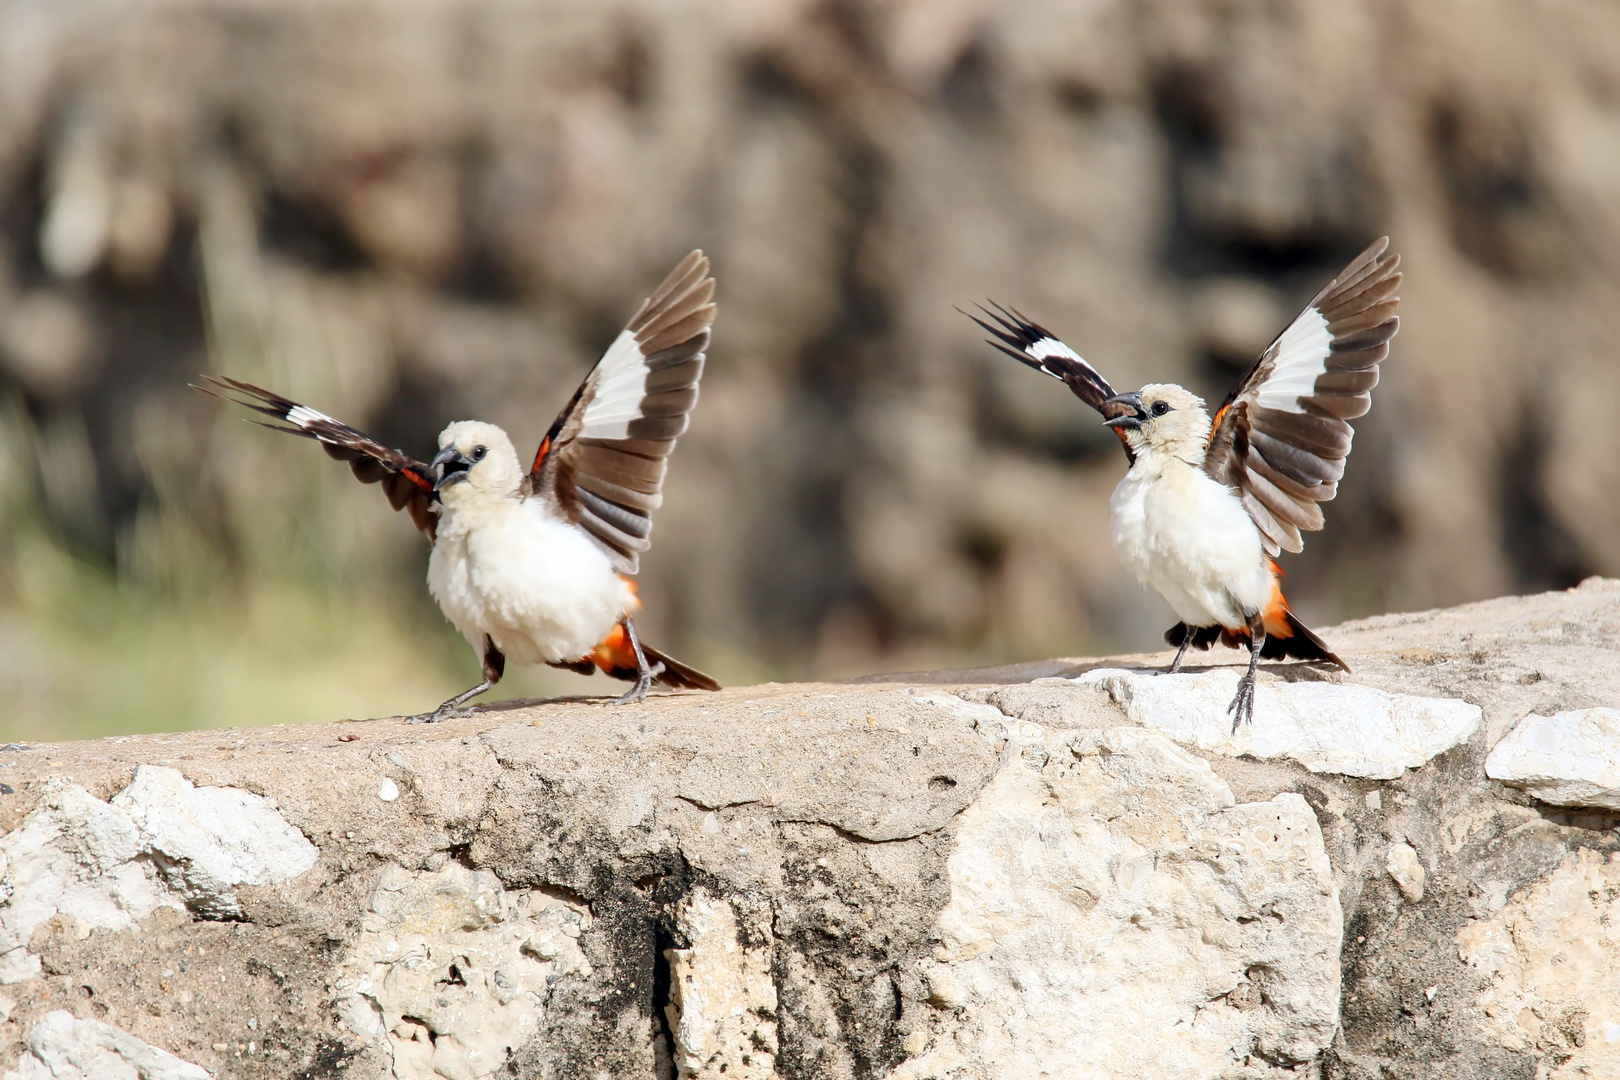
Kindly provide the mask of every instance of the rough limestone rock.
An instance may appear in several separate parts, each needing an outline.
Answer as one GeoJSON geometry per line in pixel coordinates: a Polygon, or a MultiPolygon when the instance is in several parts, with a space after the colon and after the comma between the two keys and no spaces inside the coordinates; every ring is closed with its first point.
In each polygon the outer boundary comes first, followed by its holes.
{"type": "Polygon", "coordinates": [[[1487,774],[1492,746],[1531,722],[1620,704],[1620,583],[1592,580],[1576,590],[1361,621],[1324,631],[1355,674],[1270,666],[1247,744],[1229,745],[1224,711],[1242,656],[1215,652],[1177,679],[1152,674],[1169,654],[900,676],[849,684],[771,685],[656,697],[624,708],[593,700],[498,704],[446,724],[414,727],[399,718],[0,748],[0,928],[6,933],[0,1006],[0,1065],[24,1077],[215,1077],[219,1080],[600,1080],[948,1080],[1171,1078],[1190,1080],[1570,1080],[1617,1075],[1620,1018],[1620,811],[1556,806],[1487,774]],[[1227,734],[1201,744],[1213,714],[1227,734]]]}
{"type": "Polygon", "coordinates": [[[1038,1076],[1061,1060],[1069,1077],[1191,1077],[1219,1076],[1239,1067],[1312,1061],[1330,1042],[1337,1022],[1342,917],[1337,890],[1314,815],[1297,793],[1235,806],[1232,791],[1206,764],[1150,729],[1113,728],[1090,732],[1058,732],[1020,750],[962,816],[949,866],[952,897],[939,918],[940,943],[924,973],[931,1001],[944,1009],[929,1028],[913,1030],[911,1044],[922,1051],[890,1074],[893,1080],[958,1076],[994,1061],[1004,1076],[1038,1076]]]}
{"type": "Polygon", "coordinates": [[[734,906],[699,889],[684,900],[677,912],[676,925],[689,945],[664,951],[670,966],[670,1000],[664,1015],[675,1044],[674,1066],[681,1077],[724,1076],[732,1080],[775,1077],[774,1060],[778,1047],[776,1014],[778,1001],[772,974],[772,950],[765,947],[770,927],[755,925],[745,939],[734,906]]]}
{"type": "Polygon", "coordinates": [[[139,766],[130,785],[105,804],[78,786],[52,783],[41,806],[16,830],[0,840],[8,888],[0,909],[0,984],[22,981],[38,974],[38,960],[23,947],[38,925],[59,914],[90,928],[123,929],[162,906],[185,907],[207,918],[233,918],[242,914],[233,889],[242,884],[265,885],[296,877],[314,865],[320,852],[259,796],[240,790],[195,787],[174,769],[139,766]]]}
{"type": "Polygon", "coordinates": [[[1552,716],[1526,715],[1492,751],[1486,761],[1486,774],[1493,779],[1528,791],[1542,802],[1564,806],[1588,806],[1620,811],[1620,708],[1593,708],[1560,712],[1552,716]]]}
{"type": "Polygon", "coordinates": [[[1076,682],[1104,686],[1134,721],[1163,730],[1179,742],[1226,755],[1293,759],[1313,771],[1390,780],[1465,741],[1481,725],[1480,707],[1462,701],[1389,693],[1367,687],[1311,682],[1285,682],[1263,674],[1256,687],[1256,714],[1265,716],[1265,723],[1233,727],[1230,706],[1242,674],[1233,668],[1169,675],[1098,668],[1076,682]]]}
{"type": "Polygon", "coordinates": [[[1559,1079],[1620,1076],[1620,855],[1604,856],[1586,848],[1566,858],[1550,876],[1517,896],[1495,917],[1468,924],[1456,934],[1460,958],[1490,979],[1476,1001],[1486,1018],[1484,1030],[1488,1037],[1510,1050],[1539,1052],[1545,1063],[1547,1076],[1559,1079]]]}
{"type": "Polygon", "coordinates": [[[1414,904],[1421,902],[1423,897],[1426,871],[1415,849],[1409,844],[1402,842],[1391,844],[1386,862],[1386,869],[1407,901],[1414,904]]]}
{"type": "Polygon", "coordinates": [[[59,1010],[48,1013],[29,1033],[28,1045],[15,1070],[6,1072],[6,1080],[210,1080],[209,1072],[100,1021],[76,1019],[70,1011],[59,1010]]]}
{"type": "Polygon", "coordinates": [[[437,1076],[478,1080],[495,1074],[517,1048],[540,1031],[540,1019],[556,983],[571,976],[588,976],[592,968],[577,943],[590,918],[587,908],[534,890],[504,890],[495,874],[448,863],[436,871],[413,872],[397,866],[385,867],[361,924],[361,932],[336,984],[338,1013],[350,1029],[388,1053],[397,1080],[429,1080],[437,1076]]]}

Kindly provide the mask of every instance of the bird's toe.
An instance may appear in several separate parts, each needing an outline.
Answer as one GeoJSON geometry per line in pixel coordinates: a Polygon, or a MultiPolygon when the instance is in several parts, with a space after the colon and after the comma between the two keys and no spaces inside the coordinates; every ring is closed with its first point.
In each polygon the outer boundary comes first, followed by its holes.
{"type": "Polygon", "coordinates": [[[646,678],[638,681],[637,685],[615,699],[615,704],[621,705],[642,702],[646,697],[651,685],[651,678],[646,678]]]}

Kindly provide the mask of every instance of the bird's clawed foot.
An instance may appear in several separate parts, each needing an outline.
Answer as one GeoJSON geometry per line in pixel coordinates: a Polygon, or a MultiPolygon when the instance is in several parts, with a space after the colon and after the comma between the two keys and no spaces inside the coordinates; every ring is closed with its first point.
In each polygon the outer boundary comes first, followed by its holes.
{"type": "Polygon", "coordinates": [[[1251,671],[1243,677],[1236,694],[1229,706],[1228,713],[1234,717],[1232,731],[1234,735],[1243,723],[1252,723],[1253,718],[1256,675],[1251,671]]]}
{"type": "Polygon", "coordinates": [[[636,684],[633,688],[616,698],[614,704],[621,705],[642,702],[646,697],[656,677],[663,673],[665,666],[661,661],[649,667],[643,667],[640,673],[636,684]]]}
{"type": "Polygon", "coordinates": [[[500,676],[498,670],[493,678],[486,670],[486,677],[482,683],[444,702],[432,713],[415,715],[407,718],[407,722],[413,724],[429,724],[471,715],[474,710],[460,708],[464,703],[491,688],[500,676]]]}
{"type": "Polygon", "coordinates": [[[430,713],[419,714],[407,717],[406,722],[412,724],[431,724],[447,720],[463,718],[473,714],[476,708],[448,708],[441,706],[440,708],[430,713]]]}

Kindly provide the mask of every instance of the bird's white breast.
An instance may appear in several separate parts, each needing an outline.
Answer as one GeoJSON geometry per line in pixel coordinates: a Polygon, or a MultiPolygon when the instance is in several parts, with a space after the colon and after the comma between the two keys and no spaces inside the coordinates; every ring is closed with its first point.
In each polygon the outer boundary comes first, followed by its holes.
{"type": "Polygon", "coordinates": [[[1111,497],[1111,538],[1117,555],[1138,581],[1157,590],[1182,620],[1197,627],[1218,624],[1236,629],[1246,625],[1246,613],[1263,609],[1270,597],[1271,575],[1263,560],[1259,532],[1238,497],[1199,468],[1178,459],[1157,463],[1142,457],[1119,484],[1111,497]]]}
{"type": "Polygon", "coordinates": [[[446,616],[478,650],[486,633],[510,660],[523,664],[579,659],[605,638],[624,611],[628,593],[603,551],[577,527],[550,514],[540,499],[513,500],[478,507],[476,513],[447,509],[440,520],[428,572],[429,589],[446,616]]]}

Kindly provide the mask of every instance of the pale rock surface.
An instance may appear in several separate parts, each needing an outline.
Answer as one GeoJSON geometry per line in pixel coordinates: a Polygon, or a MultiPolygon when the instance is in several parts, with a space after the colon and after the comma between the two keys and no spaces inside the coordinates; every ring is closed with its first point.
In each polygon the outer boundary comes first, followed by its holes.
{"type": "Polygon", "coordinates": [[[171,767],[137,766],[133,782],[110,801],[113,808],[125,812],[136,829],[140,849],[158,856],[164,883],[193,911],[204,918],[234,918],[242,914],[233,889],[240,885],[265,885],[293,878],[313,867],[320,851],[260,796],[236,788],[197,787],[171,767]]]}
{"type": "MultiPolygon", "coordinates": [[[[1485,775],[1486,749],[1518,720],[1620,703],[1620,582],[1367,621],[1327,633],[1355,671],[1329,686],[1478,704],[1488,720],[1462,744],[1387,781],[1309,770],[1296,759],[1202,749],[1133,718],[1102,683],[1072,681],[1095,661],[1052,660],[1017,668],[665,695],[622,709],[596,699],[499,704],[427,729],[395,719],[0,747],[0,922],[25,981],[0,998],[0,1069],[30,1061],[29,1034],[55,1009],[97,1019],[228,1080],[463,1080],[489,1074],[551,1080],[715,1078],[1023,1080],[1024,1076],[1234,1080],[1589,1080],[1619,1075],[1607,1053],[1620,1040],[1615,935],[1620,812],[1548,806],[1485,775]],[[265,826],[232,832],[222,818],[263,810],[265,826]]],[[[1162,656],[1110,659],[1108,669],[1165,663],[1162,656]]],[[[1224,710],[1236,672],[1226,672],[1211,711],[1224,710]]],[[[1253,735],[1284,714],[1263,704],[1253,735]]]]}
{"type": "Polygon", "coordinates": [[[141,765],[132,783],[106,804],[79,786],[56,782],[21,827],[0,839],[6,897],[0,907],[0,983],[22,982],[39,974],[38,960],[25,948],[36,927],[57,914],[69,916],[84,928],[123,929],[161,907],[187,908],[206,918],[229,918],[241,915],[234,889],[241,885],[263,885],[291,879],[312,868],[319,851],[262,797],[237,789],[195,786],[174,769],[141,765]]]}
{"type": "Polygon", "coordinates": [[[565,976],[588,976],[591,969],[577,940],[591,922],[587,909],[537,890],[505,890],[496,875],[450,863],[435,871],[412,872],[396,865],[384,869],[362,922],[359,938],[343,964],[337,987],[337,1011],[349,1028],[391,1054],[395,1080],[478,1080],[500,1071],[515,1048],[536,1036],[552,988],[565,976]]]}
{"type": "MultiPolygon", "coordinates": [[[[772,951],[764,946],[747,947],[740,941],[738,915],[730,903],[698,889],[683,901],[677,913],[677,925],[691,944],[664,952],[670,964],[670,1001],[665,1014],[675,1041],[674,1063],[679,1077],[703,1080],[764,1080],[776,1076],[773,1059],[778,1047],[776,1013],[778,1001],[772,972],[772,951]]],[[[768,940],[769,926],[764,926],[758,940],[768,940]]]]}
{"type": "Polygon", "coordinates": [[[1423,899],[1426,871],[1414,848],[1408,843],[1398,842],[1391,845],[1386,860],[1386,869],[1407,901],[1415,904],[1423,899]]]}
{"type": "Polygon", "coordinates": [[[1586,806],[1620,811],[1620,708],[1598,707],[1558,712],[1550,716],[1528,714],[1491,750],[1484,767],[1489,778],[1523,789],[1542,802],[1564,806],[1586,806]]]}
{"type": "Polygon", "coordinates": [[[930,1033],[913,1032],[915,1056],[890,1073],[891,1080],[976,1076],[1204,1078],[1231,1075],[1290,1075],[1267,1064],[1307,1062],[1330,1043],[1337,1020],[1342,915],[1335,883],[1314,814],[1297,794],[1282,794],[1268,802],[1235,804],[1231,790],[1207,765],[1154,730],[1117,728],[1028,739],[961,818],[949,867],[951,898],[938,920],[939,948],[923,972],[932,1002],[943,1011],[930,1033]]]}
{"type": "Polygon", "coordinates": [[[1518,894],[1494,918],[1472,922],[1456,934],[1460,958],[1490,978],[1477,1001],[1484,1014],[1481,1035],[1507,1049],[1539,1053],[1548,1069],[1536,1073],[1554,1080],[1620,1077],[1620,853],[1605,858],[1596,851],[1582,848],[1562,862],[1551,875],[1518,894]]]}
{"type": "Polygon", "coordinates": [[[1321,682],[1281,682],[1261,668],[1255,699],[1255,720],[1233,732],[1229,708],[1242,674],[1236,667],[1170,675],[1143,671],[1097,668],[1075,680],[1081,685],[1099,685],[1123,706],[1130,720],[1163,730],[1178,742],[1224,755],[1292,759],[1314,772],[1391,780],[1467,740],[1481,726],[1482,710],[1469,702],[1388,692],[1364,686],[1321,682]]]}
{"type": "Polygon", "coordinates": [[[210,1074],[202,1068],[101,1021],[78,1019],[64,1009],[47,1013],[30,1031],[26,1048],[15,1071],[7,1071],[4,1080],[210,1080],[210,1074]]]}

